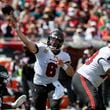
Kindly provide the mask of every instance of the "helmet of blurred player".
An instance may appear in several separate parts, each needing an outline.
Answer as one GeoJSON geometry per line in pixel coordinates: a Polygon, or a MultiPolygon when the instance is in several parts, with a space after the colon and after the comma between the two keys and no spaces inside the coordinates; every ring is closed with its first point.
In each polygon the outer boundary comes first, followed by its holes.
{"type": "Polygon", "coordinates": [[[0,82],[8,78],[9,76],[8,77],[8,72],[6,68],[4,66],[0,65],[0,82]]]}
{"type": "Polygon", "coordinates": [[[64,36],[62,31],[58,30],[55,30],[51,32],[48,38],[47,45],[53,50],[59,50],[61,47],[64,41],[64,36]]]}

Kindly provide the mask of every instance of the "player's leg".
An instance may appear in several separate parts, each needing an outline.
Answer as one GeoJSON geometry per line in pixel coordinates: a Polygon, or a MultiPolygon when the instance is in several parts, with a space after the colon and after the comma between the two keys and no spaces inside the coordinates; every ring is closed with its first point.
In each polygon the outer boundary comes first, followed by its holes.
{"type": "Polygon", "coordinates": [[[8,103],[3,103],[2,106],[3,109],[6,109],[17,108],[23,104],[25,101],[26,103],[26,95],[22,95],[19,97],[18,98],[15,102],[7,104],[8,103]]]}
{"type": "Polygon", "coordinates": [[[48,92],[48,97],[50,104],[50,106],[51,110],[60,110],[61,99],[63,98],[55,99],[53,99],[53,95],[55,91],[55,86],[54,88],[53,84],[49,84],[48,86],[49,94],[48,92]]]}
{"type": "Polygon", "coordinates": [[[50,106],[51,110],[60,110],[61,98],[56,100],[52,98],[53,93],[51,92],[48,97],[49,98],[50,106]]]}
{"type": "Polygon", "coordinates": [[[86,79],[82,76],[77,73],[78,74],[75,74],[72,80],[72,84],[77,94],[79,95],[81,102],[85,102],[84,103],[88,108],[88,110],[105,110],[105,108],[102,100],[101,99],[101,98],[98,93],[97,89],[86,79]]]}
{"type": "Polygon", "coordinates": [[[52,99],[54,100],[50,100],[50,106],[51,110],[60,110],[60,106],[62,98],[61,100],[61,98],[57,100],[52,99]]]}
{"type": "Polygon", "coordinates": [[[34,106],[36,110],[46,110],[46,106],[47,96],[47,87],[42,85],[33,85],[32,95],[32,99],[33,105],[34,106]]]}

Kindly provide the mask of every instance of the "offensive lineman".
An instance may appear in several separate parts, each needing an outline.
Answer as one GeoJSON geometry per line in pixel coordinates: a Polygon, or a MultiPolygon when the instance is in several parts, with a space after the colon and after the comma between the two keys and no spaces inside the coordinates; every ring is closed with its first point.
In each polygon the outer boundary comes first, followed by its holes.
{"type": "Polygon", "coordinates": [[[102,96],[101,96],[99,91],[97,90],[99,89],[101,84],[110,76],[110,45],[108,45],[100,49],[90,57],[82,67],[80,67],[74,75],[72,81],[72,85],[77,93],[84,104],[88,107],[87,110],[105,110],[105,105],[104,107],[102,96]]]}
{"type": "Polygon", "coordinates": [[[16,31],[19,37],[22,41],[32,53],[34,53],[36,57],[36,61],[34,67],[35,73],[33,83],[34,83],[34,87],[32,92],[33,96],[33,100],[36,110],[46,110],[46,101],[49,94],[50,103],[51,107],[52,110],[60,110],[60,104],[62,96],[63,96],[64,90],[63,86],[58,82],[59,71],[60,67],[64,69],[69,76],[72,76],[74,72],[72,66],[69,64],[71,63],[69,54],[68,54],[60,49],[64,41],[63,34],[60,30],[55,30],[51,32],[48,38],[47,44],[41,43],[43,42],[35,43],[33,42],[28,39],[27,38],[19,29],[17,26],[15,19],[12,14],[12,16],[11,17],[14,29],[15,27],[16,29],[16,31]]]}

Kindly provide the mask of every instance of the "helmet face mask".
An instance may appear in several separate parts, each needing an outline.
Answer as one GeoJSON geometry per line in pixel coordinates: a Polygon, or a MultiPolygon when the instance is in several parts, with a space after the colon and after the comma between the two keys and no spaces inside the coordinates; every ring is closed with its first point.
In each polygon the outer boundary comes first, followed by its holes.
{"type": "Polygon", "coordinates": [[[50,34],[48,38],[47,44],[51,49],[52,50],[59,50],[61,47],[64,41],[63,34],[61,31],[57,30],[56,30],[51,33],[50,34]]]}

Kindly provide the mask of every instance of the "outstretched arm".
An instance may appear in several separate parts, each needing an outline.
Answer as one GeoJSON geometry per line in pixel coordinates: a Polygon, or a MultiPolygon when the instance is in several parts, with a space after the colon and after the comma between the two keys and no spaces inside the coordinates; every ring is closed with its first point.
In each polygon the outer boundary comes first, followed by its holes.
{"type": "Polygon", "coordinates": [[[37,46],[36,48],[37,45],[33,42],[28,39],[27,36],[26,36],[18,29],[16,29],[17,34],[18,36],[21,40],[32,53],[36,53],[38,50],[37,46]]]}
{"type": "Polygon", "coordinates": [[[24,35],[19,28],[19,24],[17,24],[18,21],[16,19],[13,14],[13,12],[10,16],[10,19],[12,23],[14,30],[15,28],[18,36],[21,40],[27,47],[32,53],[36,53],[38,50],[37,45],[33,42],[28,39],[27,36],[24,35]]]}

